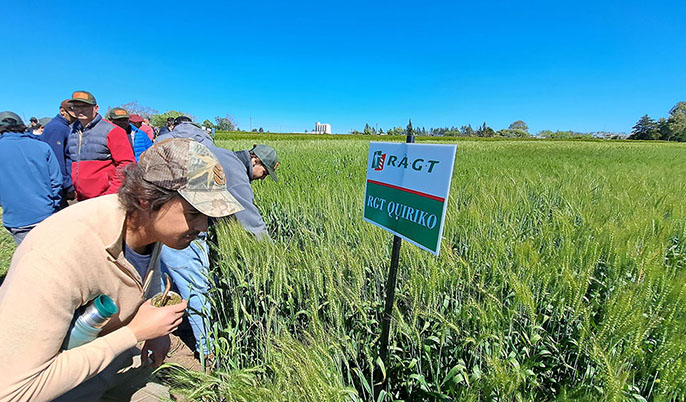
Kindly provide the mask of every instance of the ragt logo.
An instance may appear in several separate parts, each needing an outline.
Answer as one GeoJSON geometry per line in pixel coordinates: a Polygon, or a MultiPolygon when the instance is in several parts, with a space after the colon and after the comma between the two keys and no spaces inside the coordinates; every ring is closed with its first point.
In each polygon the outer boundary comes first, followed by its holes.
{"type": "Polygon", "coordinates": [[[406,169],[410,168],[415,171],[425,171],[428,173],[432,173],[436,164],[437,165],[441,162],[437,160],[427,160],[419,158],[410,161],[405,154],[401,157],[394,155],[390,155],[387,161],[387,154],[380,151],[375,151],[372,158],[372,162],[371,166],[373,170],[378,171],[384,170],[386,166],[397,168],[402,168],[406,169]]]}
{"type": "Polygon", "coordinates": [[[372,168],[376,171],[380,171],[384,169],[385,164],[385,160],[387,155],[381,151],[376,151],[373,155],[372,164],[372,168]]]}

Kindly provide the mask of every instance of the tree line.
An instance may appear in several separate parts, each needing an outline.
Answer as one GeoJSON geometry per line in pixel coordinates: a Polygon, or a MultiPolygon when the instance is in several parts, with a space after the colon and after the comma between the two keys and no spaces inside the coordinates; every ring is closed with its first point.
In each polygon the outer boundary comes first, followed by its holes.
{"type": "MultiPolygon", "coordinates": [[[[571,131],[563,131],[541,130],[535,136],[539,138],[561,139],[584,138],[594,138],[617,139],[627,138],[632,140],[656,140],[686,142],[686,102],[678,102],[669,112],[669,117],[661,118],[656,121],[646,114],[633,127],[631,133],[628,137],[624,134],[604,132],[586,133],[571,131]]],[[[509,125],[507,129],[495,131],[484,123],[475,130],[471,125],[431,128],[427,130],[423,127],[414,128],[415,135],[437,136],[472,137],[492,137],[523,138],[532,137],[526,123],[520,119],[509,125]]],[[[352,134],[373,135],[407,135],[407,130],[400,127],[392,127],[385,132],[382,128],[377,130],[367,123],[362,131],[353,130],[352,134]]]]}
{"type": "MultiPolygon", "coordinates": [[[[530,137],[529,129],[526,123],[521,120],[517,120],[509,125],[508,128],[496,131],[485,123],[475,129],[470,124],[459,127],[442,127],[426,129],[425,127],[418,127],[413,129],[414,134],[420,136],[443,136],[466,137],[497,137],[520,138],[530,137]]],[[[371,135],[407,135],[407,128],[397,127],[390,128],[384,132],[383,128],[377,129],[371,126],[367,123],[362,131],[353,130],[352,134],[371,135]]]]}
{"type": "Polygon", "coordinates": [[[640,118],[636,125],[632,128],[632,132],[628,139],[637,140],[658,140],[669,141],[686,142],[686,102],[678,102],[669,112],[669,117],[665,118],[660,118],[656,121],[651,118],[647,114],[640,118]]]}
{"type": "MultiPolygon", "coordinates": [[[[523,120],[517,120],[509,125],[507,129],[495,130],[488,126],[486,122],[475,129],[470,124],[459,127],[444,127],[432,128],[418,127],[413,129],[414,134],[420,136],[437,136],[460,137],[480,137],[487,138],[491,137],[514,138],[529,138],[534,136],[529,131],[528,125],[523,120]]],[[[585,133],[570,131],[561,131],[543,130],[538,132],[535,136],[541,138],[561,139],[580,138],[594,138],[593,133],[585,133]]],[[[371,126],[367,123],[362,131],[353,130],[351,134],[368,135],[407,135],[407,129],[400,127],[393,127],[384,132],[383,128],[377,129],[371,126]]],[[[596,133],[596,135],[601,135],[605,138],[619,139],[621,134],[611,133],[596,133]]]]}
{"type": "MultiPolygon", "coordinates": [[[[141,105],[136,101],[117,106],[125,109],[131,114],[137,114],[144,118],[149,119],[152,126],[159,127],[166,126],[168,118],[175,118],[181,116],[186,116],[196,122],[196,117],[192,114],[181,111],[171,110],[164,113],[160,113],[151,107],[141,105]]],[[[207,119],[203,121],[201,125],[209,129],[215,129],[218,131],[240,131],[236,121],[229,113],[224,116],[216,116],[213,122],[207,119]]],[[[264,132],[262,128],[252,130],[254,132],[264,132]]]]}

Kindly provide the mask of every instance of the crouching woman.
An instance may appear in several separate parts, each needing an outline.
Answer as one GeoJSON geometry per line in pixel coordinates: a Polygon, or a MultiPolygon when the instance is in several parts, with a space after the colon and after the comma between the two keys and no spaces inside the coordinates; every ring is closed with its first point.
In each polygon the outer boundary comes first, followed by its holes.
{"type": "Polygon", "coordinates": [[[107,195],[82,202],[65,209],[41,222],[17,249],[0,292],[0,400],[98,400],[104,398],[120,400],[157,400],[169,396],[165,388],[147,381],[151,370],[162,363],[169,348],[169,334],[181,323],[186,302],[166,307],[152,307],[150,290],[159,288],[159,252],[162,244],[175,249],[186,248],[199,233],[207,230],[207,216],[218,217],[230,215],[242,209],[226,189],[224,172],[215,157],[202,145],[189,139],[172,139],[155,144],[142,155],[139,164],[127,166],[124,172],[124,183],[117,195],[107,195]],[[118,311],[106,324],[95,340],[65,351],[62,345],[69,332],[71,323],[82,307],[101,295],[108,295],[117,305],[118,311]]]}

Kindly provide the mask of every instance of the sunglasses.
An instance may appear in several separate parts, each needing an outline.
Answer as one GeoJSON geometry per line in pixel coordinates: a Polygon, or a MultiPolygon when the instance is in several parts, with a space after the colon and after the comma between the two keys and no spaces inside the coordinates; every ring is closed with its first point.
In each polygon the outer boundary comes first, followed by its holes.
{"type": "Polygon", "coordinates": [[[94,106],[95,105],[85,104],[74,104],[71,106],[71,110],[84,109],[93,108],[94,106]]]}

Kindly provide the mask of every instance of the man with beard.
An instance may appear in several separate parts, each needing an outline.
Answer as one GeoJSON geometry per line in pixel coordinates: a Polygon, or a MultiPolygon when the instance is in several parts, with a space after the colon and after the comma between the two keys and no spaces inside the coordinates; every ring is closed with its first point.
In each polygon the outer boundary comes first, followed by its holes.
{"type": "Polygon", "coordinates": [[[78,201],[85,200],[103,195],[116,193],[121,185],[120,173],[126,165],[135,161],[133,150],[126,133],[123,129],[102,118],[98,111],[98,107],[95,97],[88,91],[75,91],[69,101],[78,120],[73,124],[68,143],[68,157],[71,164],[71,174],[78,201]]]}

